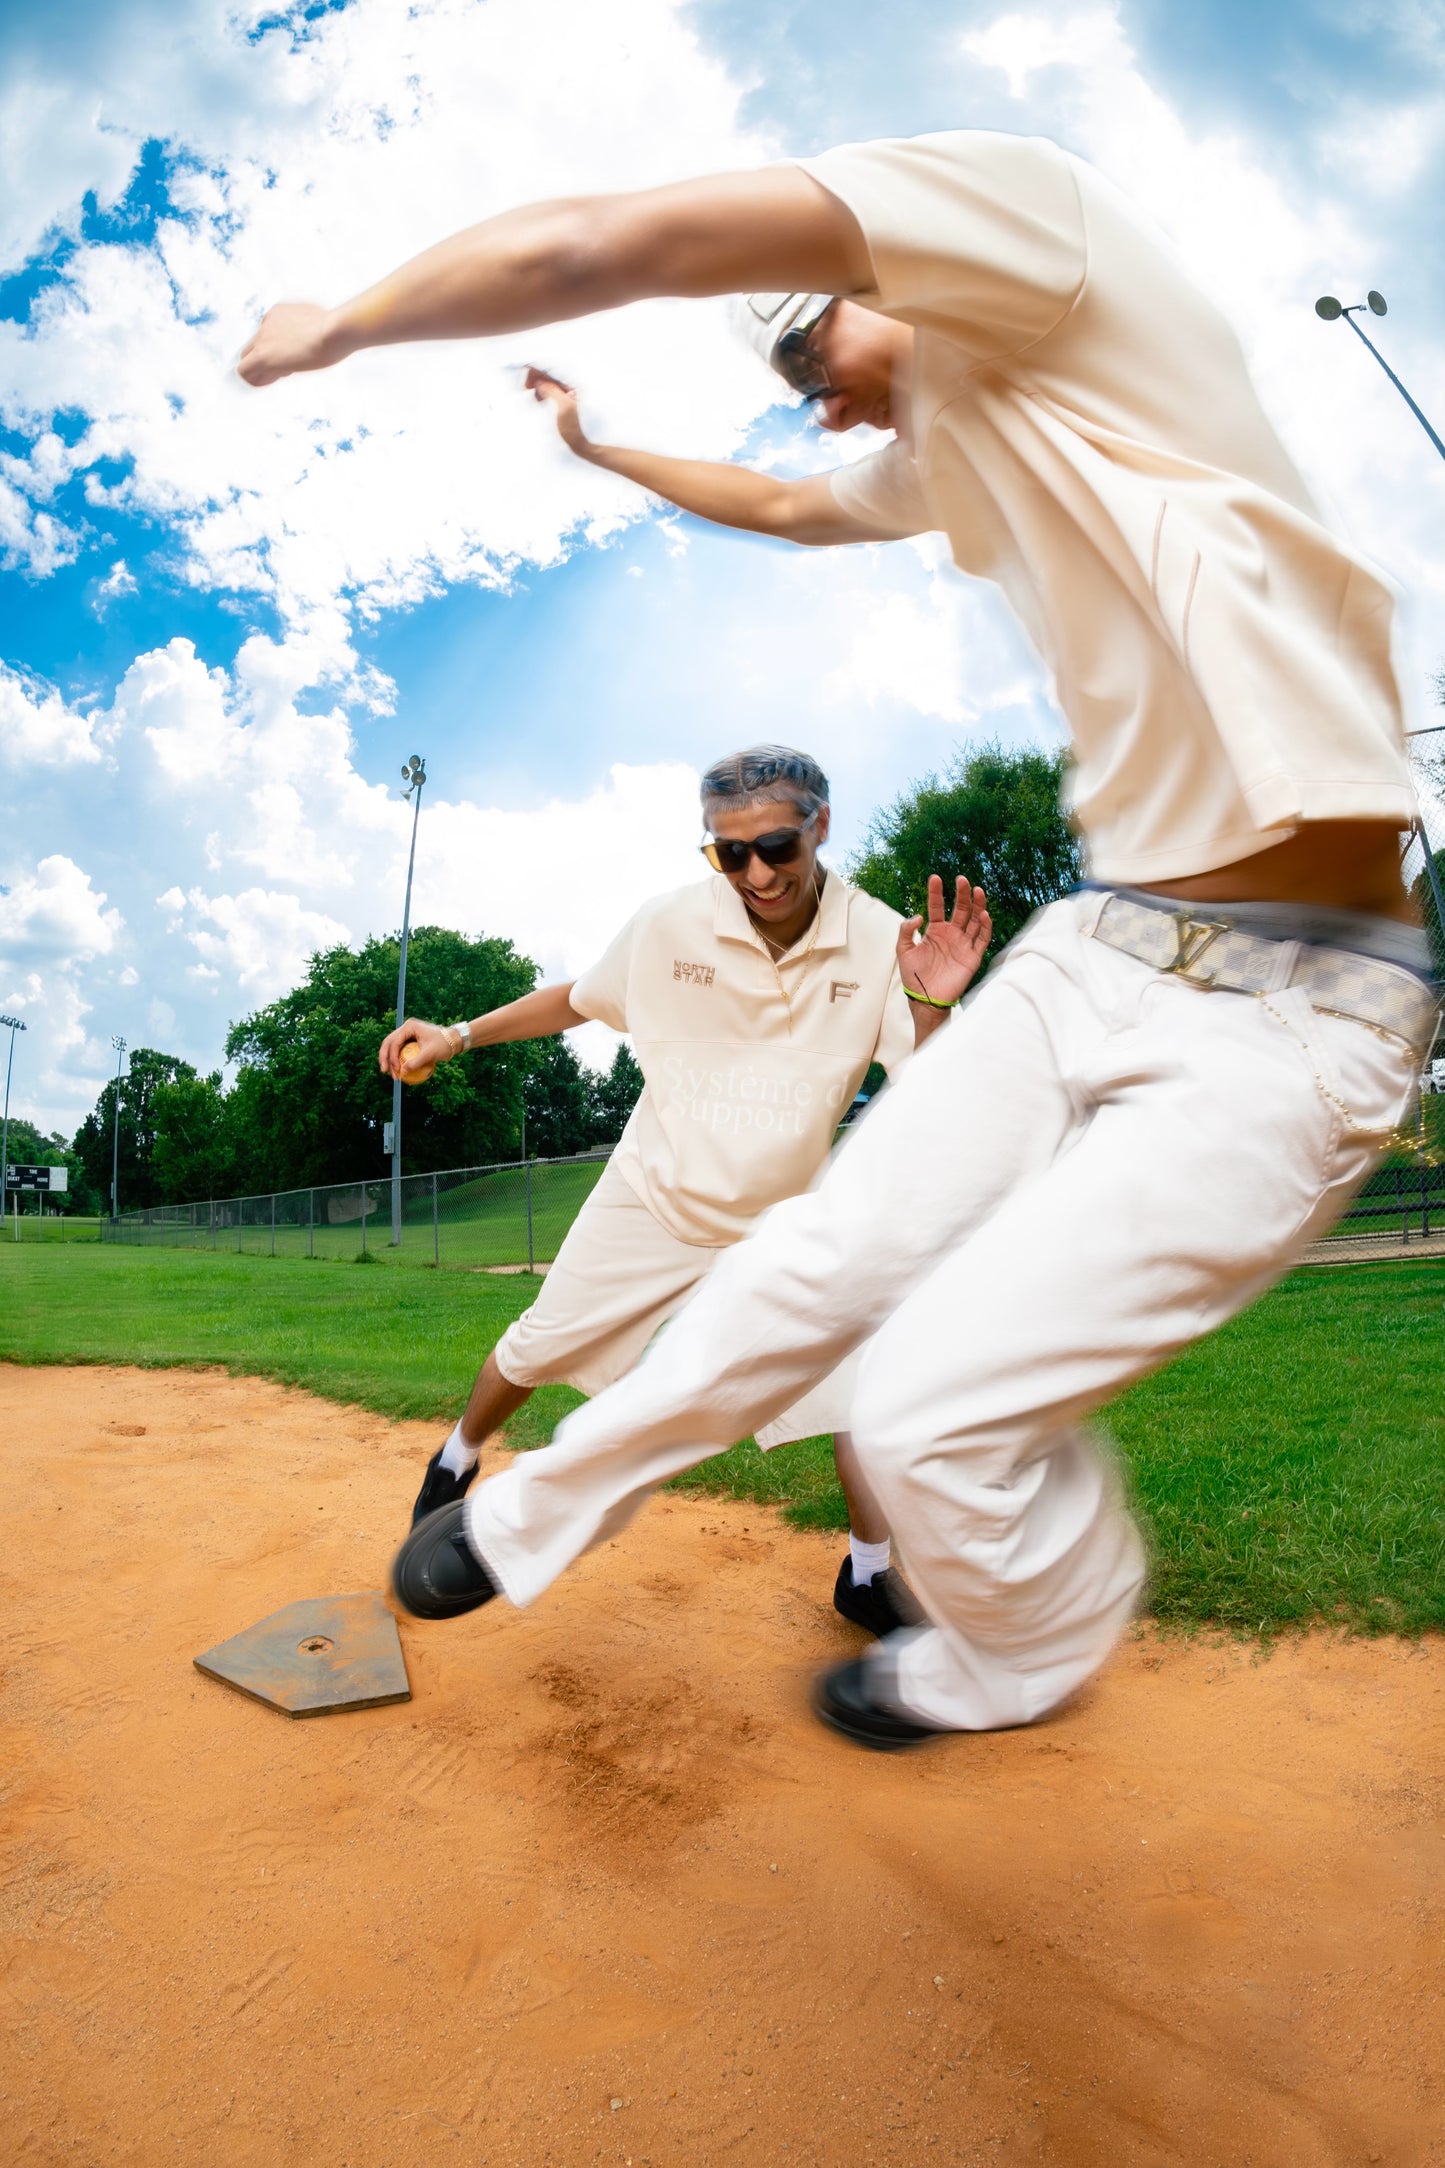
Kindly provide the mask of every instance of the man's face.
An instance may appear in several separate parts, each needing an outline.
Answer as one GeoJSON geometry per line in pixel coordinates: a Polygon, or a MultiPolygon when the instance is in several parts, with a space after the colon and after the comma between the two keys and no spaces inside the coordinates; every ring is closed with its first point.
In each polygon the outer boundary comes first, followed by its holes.
{"type": "Polygon", "coordinates": [[[754,855],[740,872],[723,874],[750,912],[761,924],[784,924],[801,910],[815,891],[817,853],[828,834],[830,809],[825,805],[808,822],[791,800],[758,799],[741,809],[727,812],[711,807],[706,815],[710,833],[719,840],[744,842],[785,830],[799,831],[798,856],[789,864],[772,868],[754,855]]]}
{"type": "Polygon", "coordinates": [[[881,430],[897,429],[905,412],[913,336],[911,328],[843,299],[832,303],[807,342],[825,366],[832,392],[811,402],[820,428],[841,433],[865,423],[881,430]]]}

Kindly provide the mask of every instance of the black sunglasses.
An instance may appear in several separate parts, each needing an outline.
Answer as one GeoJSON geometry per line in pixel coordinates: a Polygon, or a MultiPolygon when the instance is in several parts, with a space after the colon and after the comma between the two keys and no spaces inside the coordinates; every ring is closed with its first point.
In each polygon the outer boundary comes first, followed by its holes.
{"type": "Polygon", "coordinates": [[[807,332],[789,331],[779,342],[773,353],[773,366],[789,385],[807,400],[830,397],[835,388],[829,380],[825,364],[809,343],[815,326],[811,326],[807,332]]]}
{"type": "Polygon", "coordinates": [[[726,874],[744,872],[754,854],[770,869],[794,863],[800,854],[802,836],[817,819],[816,809],[799,827],[780,829],[749,840],[711,839],[699,845],[703,854],[715,871],[726,874]]]}

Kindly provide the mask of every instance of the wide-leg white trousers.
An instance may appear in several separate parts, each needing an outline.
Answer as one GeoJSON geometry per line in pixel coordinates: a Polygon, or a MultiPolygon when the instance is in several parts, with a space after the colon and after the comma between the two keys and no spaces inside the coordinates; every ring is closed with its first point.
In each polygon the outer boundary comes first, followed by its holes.
{"type": "Polygon", "coordinates": [[[1298,989],[1257,997],[1194,988],[1091,938],[1103,897],[1082,893],[1041,912],[958,1016],[911,1060],[810,1193],[774,1207],[750,1238],[727,1253],[634,1372],[564,1421],[550,1447],[523,1455],[472,1494],[467,1528],[509,1599],[529,1603],[583,1550],[618,1533],[657,1484],[763,1424],[866,1338],[851,1415],[854,1440],[931,1626],[879,1645],[885,1688],[903,1709],[939,1726],[973,1730],[1033,1722],[1101,1665],[1129,1615],[1143,1580],[1144,1555],[1110,1460],[1080,1421],[1127,1384],[1224,1322],[1276,1279],[1363,1180],[1412,1093],[1419,1053],[1361,1023],[1316,1012],[1298,989]]]}

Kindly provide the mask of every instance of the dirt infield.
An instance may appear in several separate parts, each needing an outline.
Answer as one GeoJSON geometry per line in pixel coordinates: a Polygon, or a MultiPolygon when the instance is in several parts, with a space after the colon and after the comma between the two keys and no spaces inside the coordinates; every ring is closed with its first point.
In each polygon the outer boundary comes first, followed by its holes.
{"type": "Polygon", "coordinates": [[[1051,2168],[1348,2168],[1445,2162],[1445,1649],[1313,1638],[1274,1653],[1139,1636],[1069,1712],[1035,1731],[947,1742],[910,1758],[867,1757],[818,1730],[804,1709],[809,1671],[856,1642],[827,1606],[837,1541],[794,1534],[749,1506],[666,1499],[534,1611],[401,1629],[415,1697],[408,1705],[294,1723],[198,1675],[191,1655],[293,1599],[379,1585],[431,1433],[251,1382],[197,1374],[0,1368],[6,1459],[0,1661],[3,1665],[5,2093],[0,2154],[7,2162],[206,2168],[703,2168],[703,2164],[1046,2163],[1051,2168]]]}

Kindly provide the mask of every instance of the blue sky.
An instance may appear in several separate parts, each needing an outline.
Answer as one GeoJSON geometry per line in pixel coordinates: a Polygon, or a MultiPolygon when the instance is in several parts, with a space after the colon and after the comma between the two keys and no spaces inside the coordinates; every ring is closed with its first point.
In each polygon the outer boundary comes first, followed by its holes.
{"type": "Polygon", "coordinates": [[[895,0],[886,13],[818,0],[557,0],[355,0],[323,10],[205,0],[56,0],[43,13],[2,0],[0,32],[0,790],[0,1001],[31,1026],[17,1053],[15,1109],[69,1131],[100,1089],[113,1031],[215,1065],[228,1023],[294,981],[313,945],[397,924],[408,818],[394,791],[403,758],[421,749],[431,770],[417,883],[420,916],[512,937],[553,975],[578,970],[642,896],[695,875],[695,770],[730,745],[770,736],[808,744],[832,771],[844,852],[874,808],[971,738],[1057,736],[1047,680],[995,595],[954,575],[934,542],[811,554],[714,533],[567,459],[518,387],[517,365],[535,357],[574,375],[598,431],[702,457],[748,457],[799,471],[834,458],[730,334],[720,306],[655,305],[519,341],[371,356],[258,398],[235,384],[229,363],[261,304],[282,294],[337,298],[433,237],[515,200],[753,163],[855,137],[970,124],[1055,135],[1140,196],[1241,327],[1268,403],[1326,503],[1402,593],[1402,666],[1419,721],[1445,650],[1445,469],[1356,341],[1312,316],[1318,291],[1388,293],[1387,351],[1437,423],[1445,412],[1445,268],[1437,209],[1445,184],[1445,29],[1438,6],[1044,1],[1035,7],[895,0]]]}

